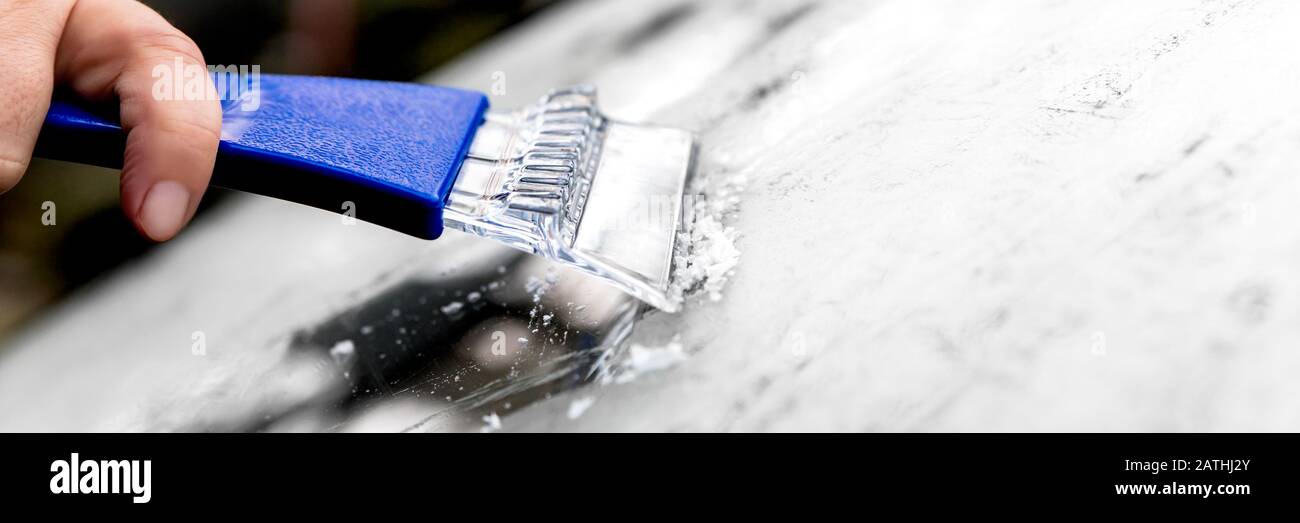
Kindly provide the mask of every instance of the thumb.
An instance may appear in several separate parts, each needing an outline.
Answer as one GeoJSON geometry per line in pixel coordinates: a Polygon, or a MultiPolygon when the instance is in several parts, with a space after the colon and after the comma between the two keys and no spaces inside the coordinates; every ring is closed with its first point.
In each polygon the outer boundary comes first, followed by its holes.
{"type": "Polygon", "coordinates": [[[88,99],[119,98],[121,122],[127,136],[121,183],[122,206],[126,214],[143,234],[158,242],[173,238],[191,219],[210,180],[220,138],[221,108],[198,46],[151,9],[133,0],[80,0],[71,10],[57,56],[56,69],[57,78],[88,99]],[[153,89],[161,79],[156,73],[166,70],[173,75],[178,63],[183,81],[196,89],[173,92],[153,89]]]}

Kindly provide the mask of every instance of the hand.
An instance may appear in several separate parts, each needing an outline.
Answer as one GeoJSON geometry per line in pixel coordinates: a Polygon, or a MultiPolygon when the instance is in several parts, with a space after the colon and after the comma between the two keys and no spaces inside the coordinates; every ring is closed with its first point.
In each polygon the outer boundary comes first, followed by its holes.
{"type": "Polygon", "coordinates": [[[177,56],[188,66],[207,67],[195,43],[155,12],[134,0],[0,0],[0,195],[20,181],[29,164],[55,85],[67,87],[87,100],[119,100],[122,127],[128,132],[121,181],[122,210],[142,234],[158,242],[173,238],[192,217],[211,177],[220,136],[221,104],[212,97],[193,100],[158,100],[153,93],[155,66],[173,67],[177,56]]]}

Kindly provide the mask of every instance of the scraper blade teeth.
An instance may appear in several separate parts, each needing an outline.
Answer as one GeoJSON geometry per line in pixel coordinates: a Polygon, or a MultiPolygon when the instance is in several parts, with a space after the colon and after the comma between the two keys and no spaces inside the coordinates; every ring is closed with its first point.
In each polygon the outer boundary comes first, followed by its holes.
{"type": "Polygon", "coordinates": [[[669,296],[675,245],[682,222],[684,189],[693,166],[695,148],[693,134],[682,130],[610,121],[597,110],[594,88],[581,86],[553,92],[534,106],[509,114],[491,114],[478,132],[447,203],[444,219],[451,227],[500,241],[513,247],[547,257],[602,278],[646,303],[670,313],[680,309],[680,298],[669,296]]]}

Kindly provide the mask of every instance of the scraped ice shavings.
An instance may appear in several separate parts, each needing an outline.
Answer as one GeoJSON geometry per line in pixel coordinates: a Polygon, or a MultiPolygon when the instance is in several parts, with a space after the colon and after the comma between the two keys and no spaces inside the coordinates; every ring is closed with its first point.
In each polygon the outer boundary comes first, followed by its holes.
{"type": "Polygon", "coordinates": [[[654,372],[670,368],[686,359],[682,344],[674,341],[662,347],[647,347],[636,343],[630,347],[628,360],[624,364],[626,370],[642,373],[654,372]]]}
{"type": "Polygon", "coordinates": [[[558,280],[558,275],[554,267],[548,268],[544,278],[530,276],[525,284],[525,289],[531,297],[533,305],[529,312],[529,320],[528,325],[529,331],[535,334],[541,333],[542,327],[549,327],[553,314],[544,312],[544,306],[542,299],[554,286],[558,280]],[[539,324],[538,315],[542,316],[539,324]]]}
{"type": "Polygon", "coordinates": [[[449,316],[453,316],[459,313],[464,308],[464,304],[459,301],[453,301],[441,307],[441,312],[445,315],[449,316]]]}
{"type": "Polygon", "coordinates": [[[686,360],[688,356],[682,343],[676,339],[660,347],[650,347],[635,343],[630,346],[621,361],[615,364],[612,372],[603,377],[602,384],[614,383],[619,384],[628,383],[643,375],[669,369],[686,360]]]}
{"type": "Polygon", "coordinates": [[[350,362],[355,354],[355,345],[352,340],[342,340],[329,349],[329,354],[336,364],[342,366],[350,362]]]}
{"type": "Polygon", "coordinates": [[[719,301],[722,297],[722,290],[738,264],[741,253],[734,245],[739,235],[736,230],[723,224],[724,217],[735,212],[739,202],[738,194],[747,182],[745,175],[736,175],[729,178],[707,198],[695,199],[691,209],[695,219],[689,223],[684,235],[685,241],[678,243],[674,257],[674,276],[668,292],[672,298],[684,299],[697,294],[707,294],[712,301],[719,301]]]}
{"type": "Polygon", "coordinates": [[[582,416],[595,402],[595,397],[586,397],[572,400],[567,411],[567,415],[568,419],[573,420],[582,416]]]}
{"type": "Polygon", "coordinates": [[[740,252],[734,245],[737,234],[733,228],[725,227],[713,216],[706,216],[696,221],[690,232],[691,254],[682,260],[683,266],[678,269],[682,273],[675,279],[673,292],[681,293],[684,298],[689,292],[696,291],[707,293],[711,301],[719,301],[723,297],[721,292],[734,269],[739,262],[740,252]]]}

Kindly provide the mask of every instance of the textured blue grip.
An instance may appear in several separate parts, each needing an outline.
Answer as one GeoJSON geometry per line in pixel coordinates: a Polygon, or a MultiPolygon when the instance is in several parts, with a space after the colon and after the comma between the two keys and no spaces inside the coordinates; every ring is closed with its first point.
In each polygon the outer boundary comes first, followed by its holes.
{"type": "MultiPolygon", "coordinates": [[[[346,211],[345,202],[350,202],[357,218],[428,239],[439,237],[443,228],[441,212],[473,137],[487,110],[487,99],[482,93],[425,85],[330,78],[262,75],[259,82],[248,83],[241,99],[224,102],[223,134],[212,184],[301,203],[336,212],[346,211]]],[[[121,167],[124,136],[117,122],[115,107],[94,107],[59,94],[50,108],[37,149],[37,156],[111,167],[121,167]]]]}

